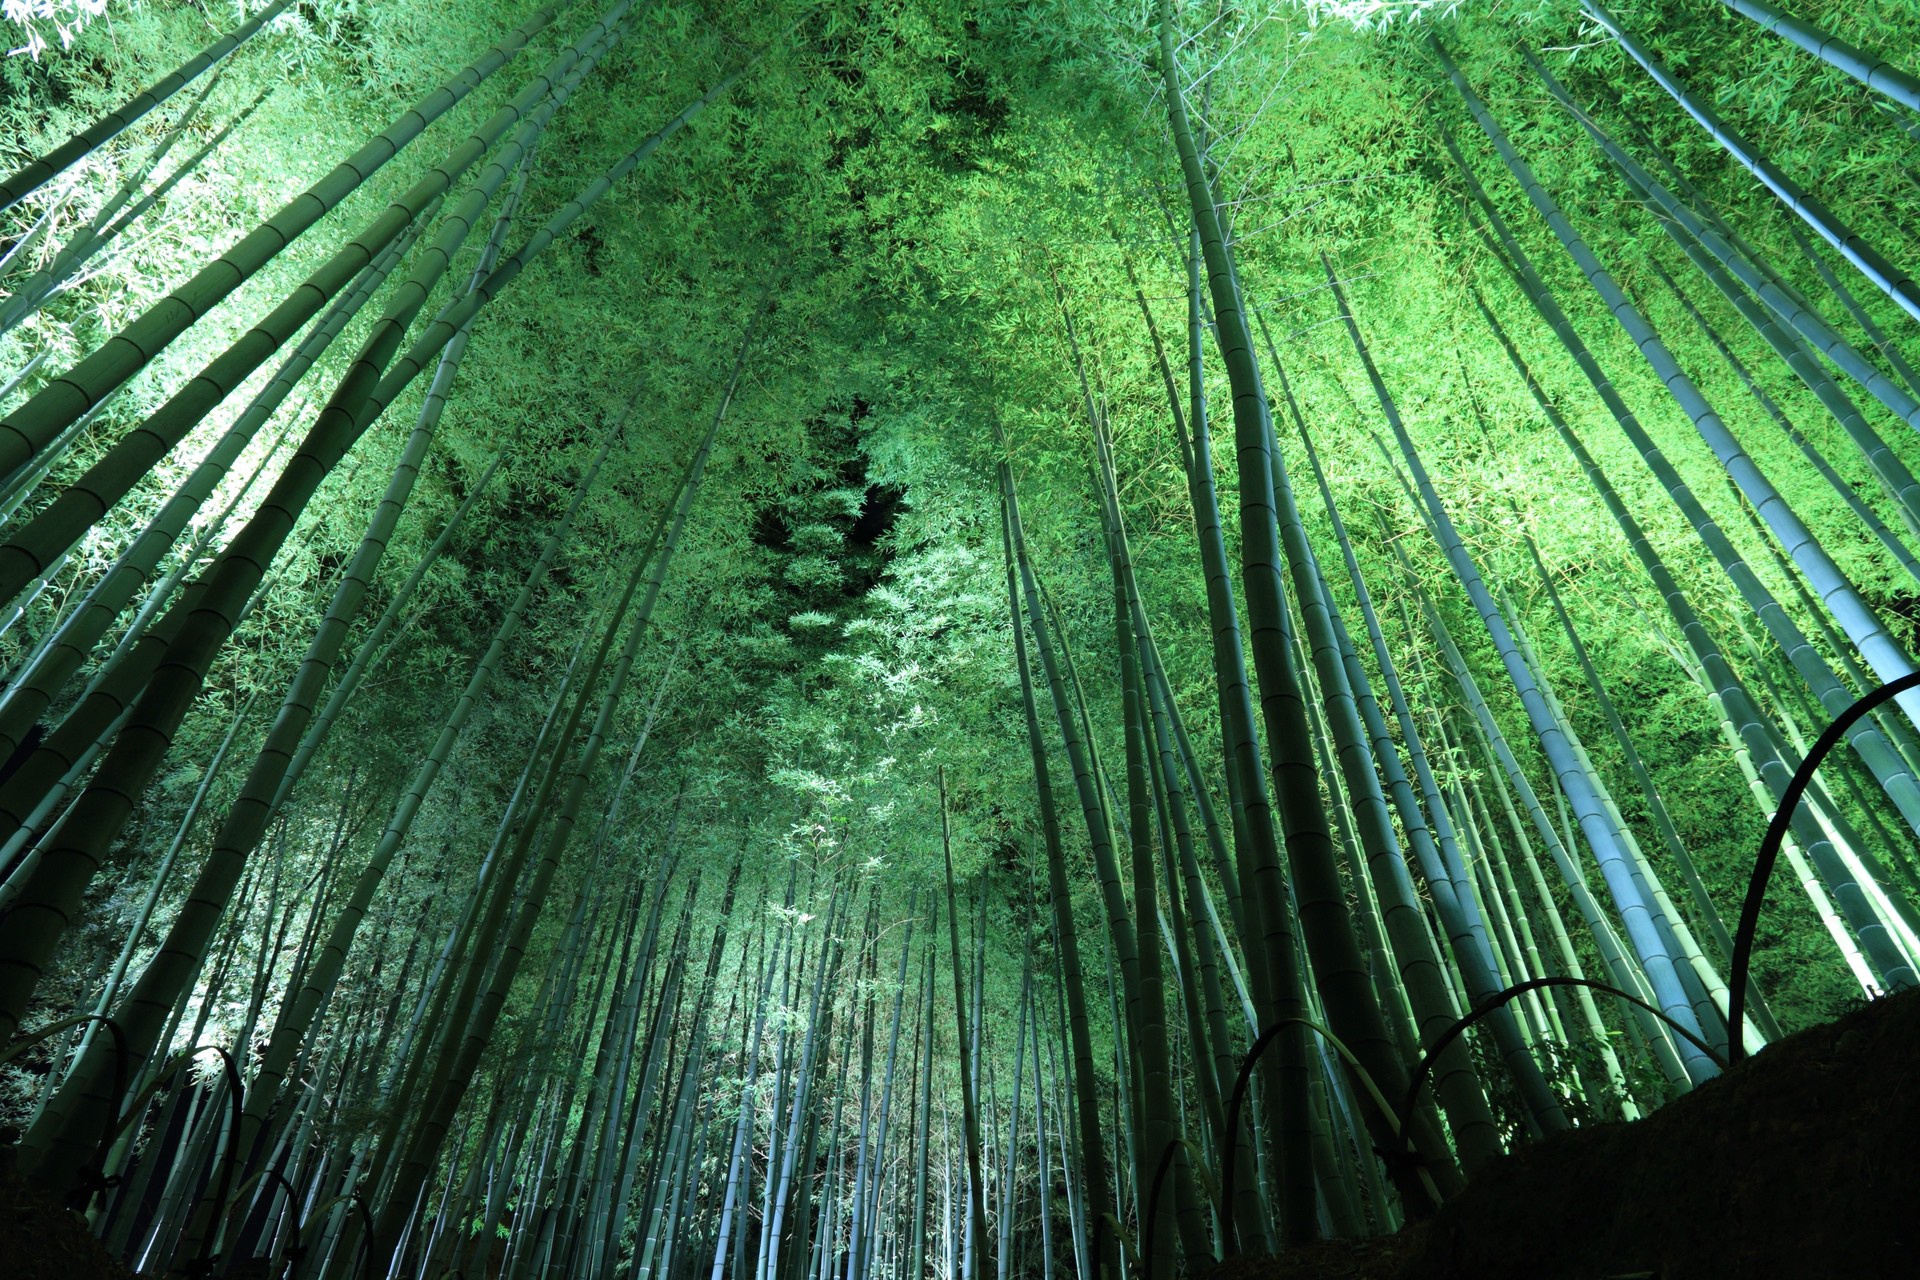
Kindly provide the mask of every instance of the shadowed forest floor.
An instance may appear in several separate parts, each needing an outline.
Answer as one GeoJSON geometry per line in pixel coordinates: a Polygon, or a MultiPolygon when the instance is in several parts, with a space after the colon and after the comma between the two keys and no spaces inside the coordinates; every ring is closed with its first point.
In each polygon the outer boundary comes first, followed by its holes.
{"type": "MultiPolygon", "coordinates": [[[[1524,1149],[1487,1169],[1429,1225],[1383,1239],[1326,1242],[1276,1258],[1247,1256],[1206,1271],[1203,1280],[1685,1280],[1691,1277],[1884,1277],[1911,1273],[1920,1191],[1920,991],[1882,1000],[1776,1044],[1755,1060],[1633,1124],[1588,1127],[1524,1149]]],[[[6,1176],[0,1266],[15,1280],[116,1280],[128,1276],[57,1203],[6,1176]]]]}
{"type": "Polygon", "coordinates": [[[1252,1255],[1230,1260],[1202,1273],[1202,1280],[1371,1280],[1396,1277],[1420,1251],[1425,1239],[1425,1225],[1415,1224],[1392,1236],[1318,1242],[1278,1257],[1252,1255]]]}
{"type": "Polygon", "coordinates": [[[43,1276],[60,1280],[120,1280],[132,1274],[89,1233],[80,1217],[67,1211],[58,1201],[9,1171],[0,1174],[0,1272],[24,1280],[40,1280],[43,1276]]]}

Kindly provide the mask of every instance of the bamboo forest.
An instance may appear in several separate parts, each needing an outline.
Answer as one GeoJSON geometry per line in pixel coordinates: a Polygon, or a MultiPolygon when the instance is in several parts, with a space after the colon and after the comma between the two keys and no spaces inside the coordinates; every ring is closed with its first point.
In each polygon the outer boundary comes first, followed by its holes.
{"type": "Polygon", "coordinates": [[[0,1277],[327,1280],[1036,1280],[1870,1277],[1920,1272],[1920,5],[1913,0],[4,0],[0,68],[0,1277]]]}

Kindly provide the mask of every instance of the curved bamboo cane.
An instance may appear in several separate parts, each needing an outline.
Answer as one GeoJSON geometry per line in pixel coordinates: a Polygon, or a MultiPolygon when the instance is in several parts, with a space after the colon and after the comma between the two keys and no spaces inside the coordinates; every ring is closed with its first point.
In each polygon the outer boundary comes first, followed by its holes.
{"type": "Polygon", "coordinates": [[[1766,831],[1749,884],[1736,931],[1728,980],[1729,994],[1730,1062],[1737,1063],[1746,1055],[1740,1032],[1744,1015],[1752,947],[1767,883],[1795,812],[1820,763],[1843,738],[1848,727],[1880,705],[1911,689],[1920,688],[1920,672],[1915,672],[1870,691],[1840,715],[1823,732],[1797,768],[1766,831]]]}

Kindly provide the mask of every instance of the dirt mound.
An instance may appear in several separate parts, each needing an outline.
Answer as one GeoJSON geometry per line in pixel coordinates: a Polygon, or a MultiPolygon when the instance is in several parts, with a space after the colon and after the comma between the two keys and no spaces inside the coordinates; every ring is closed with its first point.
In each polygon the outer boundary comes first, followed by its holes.
{"type": "Polygon", "coordinates": [[[1242,1258],[1205,1273],[1203,1280],[1756,1280],[1920,1276],[1920,991],[1875,1002],[1835,1022],[1796,1035],[1638,1122],[1583,1128],[1522,1149],[1487,1168],[1415,1236],[1394,1247],[1379,1241],[1334,1242],[1275,1258],[1242,1258]]]}
{"type": "Polygon", "coordinates": [[[84,1219],[65,1208],[60,1201],[10,1172],[0,1172],[0,1273],[12,1280],[132,1280],[132,1272],[113,1258],[86,1228],[84,1219]]]}
{"type": "Polygon", "coordinates": [[[1920,1274],[1920,1005],[1920,991],[1874,1003],[1834,1023],[1787,1038],[1747,1063],[1633,1124],[1594,1127],[1559,1136],[1496,1163],[1435,1217],[1424,1249],[1402,1273],[1403,1280],[1440,1280],[1456,1276],[1597,1279],[1637,1275],[1677,1280],[1693,1277],[1852,1277],[1920,1274]]]}
{"type": "Polygon", "coordinates": [[[1390,1236],[1323,1241],[1293,1249],[1279,1256],[1248,1255],[1229,1259],[1196,1275],[1195,1280],[1391,1280],[1423,1244],[1423,1224],[1413,1224],[1408,1228],[1390,1236]]]}

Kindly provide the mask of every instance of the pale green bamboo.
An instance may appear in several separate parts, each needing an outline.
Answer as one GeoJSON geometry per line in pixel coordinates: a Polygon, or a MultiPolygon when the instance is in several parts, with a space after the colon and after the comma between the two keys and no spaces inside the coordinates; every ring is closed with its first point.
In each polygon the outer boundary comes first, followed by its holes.
{"type": "Polygon", "coordinates": [[[1840,302],[1859,327],[1874,351],[1884,359],[1910,394],[1920,396],[1920,374],[1916,372],[1896,345],[1815,250],[1798,224],[1790,218],[1786,220],[1787,228],[1795,243],[1821,280],[1840,302]]]}
{"type": "MultiPolygon", "coordinates": [[[[1914,671],[1913,661],[1814,536],[1736,440],[1645,319],[1594,256],[1455,66],[1449,72],[1469,109],[1532,204],[1695,427],[1696,432],[1753,505],[1771,533],[1814,586],[1824,607],[1880,679],[1888,682],[1914,671]]],[[[1664,464],[1663,454],[1645,437],[1635,437],[1634,444],[1697,528],[1704,528],[1703,511],[1690,504],[1691,492],[1664,464]]],[[[1888,788],[1898,804],[1904,794],[1920,820],[1920,786],[1908,774],[1902,784],[1888,788]]],[[[1920,726],[1920,697],[1902,703],[1908,718],[1920,726]]],[[[1534,66],[1552,89],[1558,85],[1536,60],[1534,66]]]]}
{"type": "Polygon", "coordinates": [[[1610,34],[1630,58],[1641,66],[1740,166],[1750,172],[1780,200],[1913,318],[1920,321],[1920,285],[1889,261],[1820,202],[1788,176],[1684,87],[1659,60],[1626,31],[1599,0],[1582,0],[1587,13],[1610,34]]]}
{"type": "MultiPolygon", "coordinates": [[[[1682,914],[1675,907],[1631,826],[1626,822],[1604,778],[1600,774],[1559,698],[1543,678],[1542,683],[1551,709],[1564,728],[1580,764],[1591,779],[1612,825],[1633,862],[1636,880],[1657,906],[1657,917],[1670,944],[1687,963],[1680,970],[1701,1023],[1712,1043],[1723,1044],[1727,1002],[1727,986],[1703,951],[1682,914]]],[[[1509,600],[1508,612],[1513,630],[1525,656],[1544,677],[1544,668],[1509,600]]],[[[1756,1051],[1764,1044],[1756,1024],[1742,1028],[1750,1040],[1749,1051],[1756,1051]]]]}
{"type": "MultiPolygon", "coordinates": [[[[1471,899],[1460,894],[1449,867],[1461,864],[1457,835],[1448,814],[1357,559],[1312,439],[1302,421],[1296,424],[1333,530],[1400,730],[1426,802],[1426,814],[1401,763],[1386,720],[1353,643],[1337,613],[1333,620],[1349,679],[1402,826],[1448,940],[1452,962],[1460,968],[1459,983],[1470,1001],[1483,1000],[1499,990],[1488,939],[1471,899]]],[[[1488,1019],[1501,1059],[1513,1077],[1534,1124],[1549,1128],[1557,1108],[1537,1061],[1527,1049],[1510,1008],[1502,1005],[1488,1019]]],[[[1424,913],[1411,921],[1426,930],[1424,913]]],[[[1456,1007],[1450,993],[1443,1010],[1456,1007]]],[[[1458,1135],[1464,1154],[1471,1149],[1458,1135]]]]}
{"type": "MultiPolygon", "coordinates": [[[[1801,333],[1806,341],[1910,426],[1920,429],[1920,403],[1835,333],[1799,293],[1749,259],[1712,228],[1696,229],[1697,216],[1683,208],[1668,208],[1668,212],[1689,229],[1779,317],[1801,333]]],[[[1808,223],[1857,268],[1871,267],[1872,248],[1857,244],[1851,251],[1828,234],[1831,229],[1808,223]]],[[[1614,23],[1603,24],[1622,41],[1623,48],[1648,71],[1667,75],[1645,50],[1625,36],[1614,23]]],[[[1782,203],[1794,214],[1805,218],[1807,207],[1782,194],[1782,203]]],[[[1681,87],[1668,76],[1660,82],[1672,92],[1681,87]]],[[[1657,184],[1647,189],[1658,198],[1657,184]]],[[[1783,190],[1767,183],[1778,196],[1783,190]]],[[[1896,297],[1905,310],[1908,302],[1896,297]]],[[[1696,102],[1687,108],[1693,114],[1696,102]]]]}
{"type": "MultiPolygon", "coordinates": [[[[1598,861],[1636,953],[1664,1013],[1696,1035],[1701,1031],[1649,905],[1635,884],[1626,855],[1609,824],[1587,776],[1578,766],[1562,728],[1553,718],[1534,675],[1525,662],[1472,557],[1463,544],[1370,356],[1328,263],[1330,286],[1388,423],[1395,436],[1428,519],[1455,574],[1469,596],[1501,658],[1502,666],[1522,703],[1541,750],[1578,817],[1584,838],[1598,861]]],[[[1680,1054],[1688,1076],[1697,1083],[1718,1074],[1714,1063],[1689,1041],[1680,1054]]]]}
{"type": "Polygon", "coordinates": [[[88,261],[190,174],[262,105],[278,86],[271,84],[259,91],[249,103],[150,192],[126,208],[127,203],[196,115],[226,69],[220,69],[139,167],[125,179],[117,191],[43,269],[17,287],[0,310],[0,335],[10,331],[36,312],[54,295],[72,288],[87,277],[75,278],[88,261]]]}
{"type": "MultiPolygon", "coordinates": [[[[1647,986],[1635,956],[1623,947],[1593,895],[1566,842],[1576,838],[1570,824],[1564,841],[1497,724],[1469,667],[1454,659],[1458,651],[1447,634],[1444,621],[1422,593],[1421,606],[1451,674],[1463,694],[1483,742],[1495,757],[1511,791],[1526,809],[1585,923],[1612,984],[1651,1002],[1654,994],[1647,986]]],[[[1642,1009],[1631,1015],[1652,1045],[1660,1067],[1670,1084],[1684,1092],[1690,1078],[1672,1045],[1664,1024],[1642,1009]]],[[[1561,793],[1556,789],[1556,800],[1565,803],[1561,793]]],[[[1403,562],[1403,572],[1411,573],[1411,567],[1403,562]]],[[[1411,618],[1405,624],[1411,634],[1411,618]]]]}
{"type": "Polygon", "coordinates": [[[1762,29],[1786,39],[1815,57],[1914,112],[1920,112],[1920,80],[1886,60],[1865,52],[1805,21],[1787,14],[1763,0],[1722,0],[1726,7],[1759,25],[1762,29]]]}
{"type": "MultiPolygon", "coordinates": [[[[67,282],[75,267],[112,235],[106,230],[196,118],[224,77],[226,67],[220,66],[161,137],[121,180],[112,193],[45,265],[11,289],[9,298],[0,307],[0,335],[12,330],[57,287],[67,282]]],[[[18,255],[10,249],[4,260],[0,260],[0,272],[18,255]]]]}
{"type": "MultiPolygon", "coordinates": [[[[1815,912],[1834,941],[1843,961],[1870,999],[1883,992],[1860,949],[1796,839],[1797,832],[1784,836],[1782,848],[1795,878],[1805,892],[1815,912]]],[[[1775,810],[1775,800],[1766,780],[1755,766],[1748,747],[1725,702],[1687,651],[1668,642],[1669,652],[1708,699],[1715,712],[1717,725],[1747,783],[1748,792],[1762,816],[1770,820],[1775,810]]]]}
{"type": "MultiPolygon", "coordinates": [[[[1442,129],[1443,140],[1505,254],[1500,258],[1644,457],[1660,464],[1663,486],[1684,503],[1689,519],[1747,603],[1766,619],[1790,653],[1800,654],[1802,673],[1817,679],[1824,665],[1691,493],[1659,452],[1598,365],[1471,171],[1449,133],[1442,129]]],[[[1756,767],[1778,795],[1783,793],[1792,768],[1783,760],[1776,730],[1762,717],[1704,629],[1692,605],[1617,494],[1531,374],[1489,308],[1476,293],[1476,304],[1534,397],[1599,494],[1713,682],[1740,712],[1739,719],[1756,767]]],[[[1832,856],[1832,850],[1807,813],[1795,811],[1796,836],[1818,859],[1832,856]]],[[[1870,748],[1881,738],[1870,726],[1856,725],[1852,741],[1870,748]]],[[[1837,687],[1830,669],[1825,676],[1837,687]]],[[[1866,905],[1853,901],[1849,910],[1866,905]]]]}
{"type": "MultiPolygon", "coordinates": [[[[1756,258],[1756,250],[1740,241],[1717,218],[1710,227],[1620,148],[1542,67],[1543,82],[1576,117],[1620,173],[1630,190],[1646,205],[1675,243],[1813,394],[1849,437],[1909,530],[1920,534],[1920,483],[1848,397],[1825,373],[1807,344],[1811,340],[1901,417],[1914,422],[1920,409],[1837,337],[1806,301],[1756,258]],[[1768,305],[1762,306],[1728,275],[1729,268],[1768,305]],[[1800,335],[1781,328],[1775,317],[1802,331],[1800,335]]],[[[1852,497],[1857,511],[1867,509],[1848,486],[1842,497],[1852,497]]],[[[1769,408],[1777,422],[1783,417],[1769,408]]]]}

